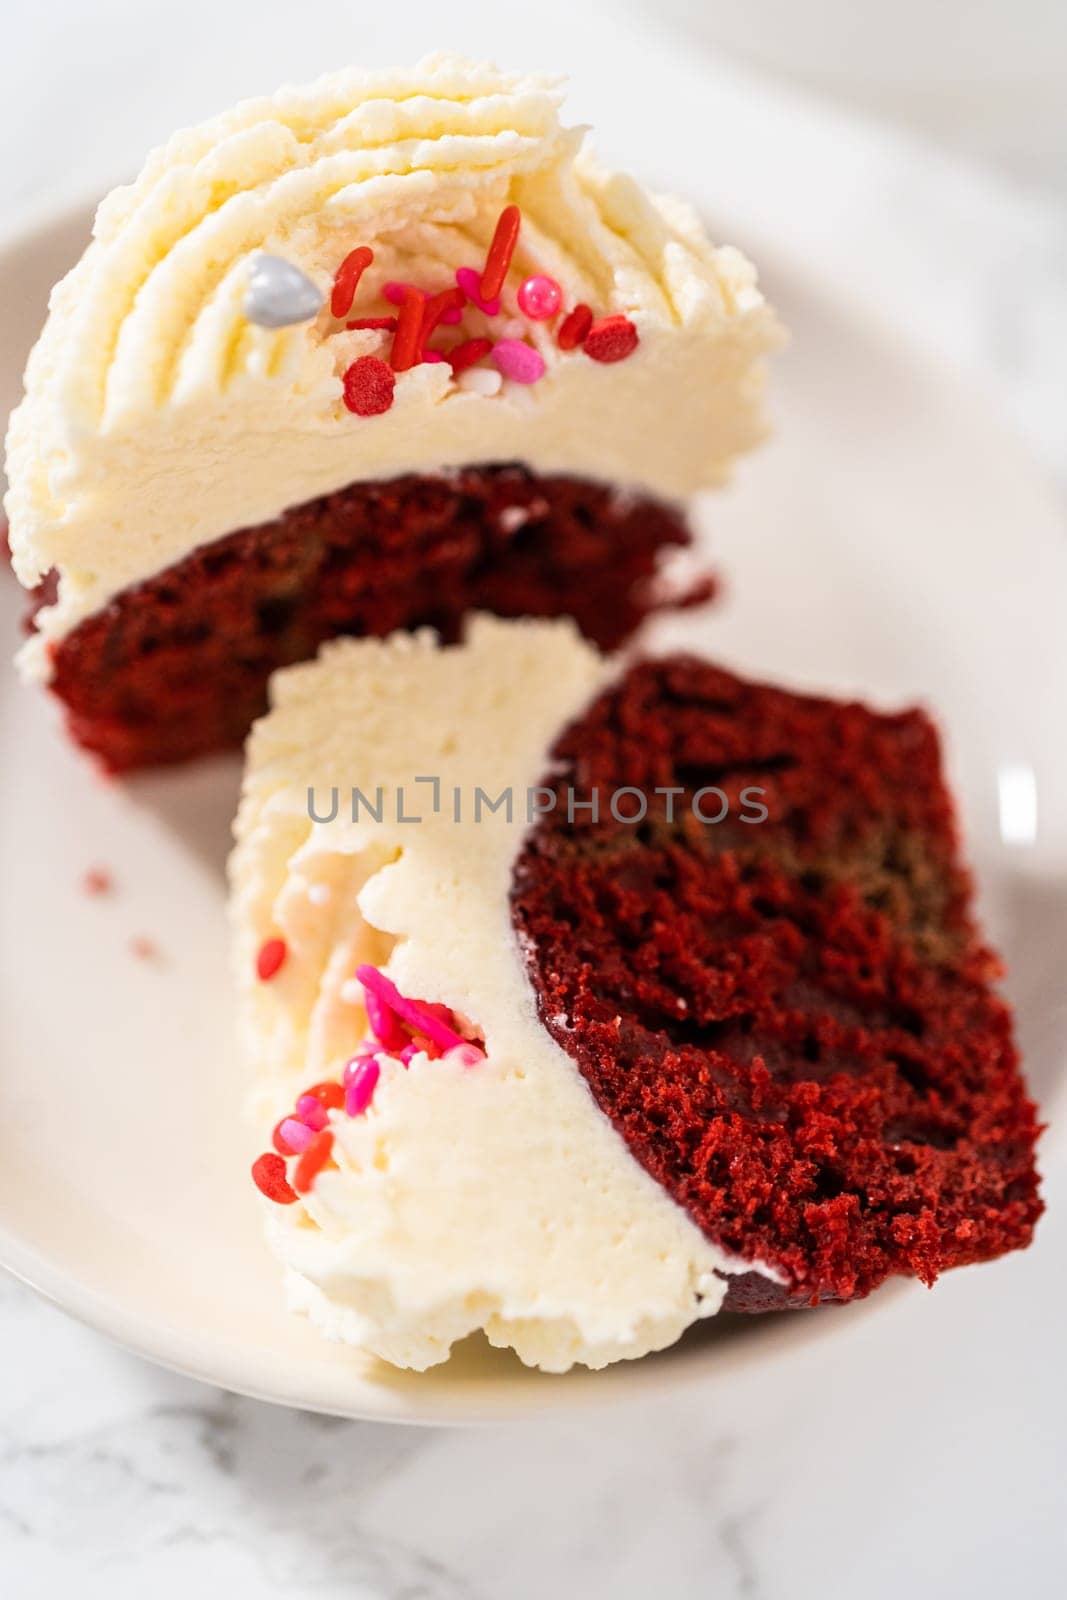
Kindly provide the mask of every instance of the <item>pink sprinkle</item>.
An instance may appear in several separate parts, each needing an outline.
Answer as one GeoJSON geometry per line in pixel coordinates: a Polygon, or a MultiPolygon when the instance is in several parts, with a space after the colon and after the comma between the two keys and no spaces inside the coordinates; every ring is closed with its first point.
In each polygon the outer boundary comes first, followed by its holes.
{"type": "Polygon", "coordinates": [[[373,1041],[363,1041],[358,1051],[347,1062],[343,1070],[342,1083],[346,1088],[353,1077],[365,1062],[374,1059],[376,1049],[380,1047],[373,1041]]]}
{"type": "MultiPolygon", "coordinates": [[[[479,310],[489,317],[498,316],[500,309],[500,296],[490,300],[482,300],[480,292],[481,274],[475,269],[468,267],[462,267],[456,270],[456,281],[470,302],[479,310]]],[[[442,320],[448,321],[447,317],[442,320]]]]}
{"type": "MultiPolygon", "coordinates": [[[[389,1050],[398,1049],[407,1043],[408,1035],[391,1006],[378,994],[364,985],[364,1001],[368,1022],[372,1033],[379,1044],[389,1050]]],[[[357,979],[361,975],[357,969],[357,979]]],[[[370,972],[376,969],[368,968],[370,972]]]]}
{"type": "MultiPolygon", "coordinates": [[[[445,358],[442,352],[429,348],[424,348],[421,358],[421,362],[425,364],[432,364],[444,362],[445,358]]],[[[441,320],[448,320],[445,317],[441,320]]]]}
{"type": "Polygon", "coordinates": [[[552,278],[544,275],[534,275],[524,281],[517,293],[517,299],[520,310],[533,321],[547,320],[556,315],[562,305],[562,290],[558,282],[552,278]]]}
{"type": "Polygon", "coordinates": [[[531,384],[539,380],[545,372],[545,362],[541,355],[532,347],[520,340],[505,339],[497,342],[493,349],[491,358],[494,364],[504,377],[518,383],[531,384]]]}
{"type": "Polygon", "coordinates": [[[406,1046],[400,1053],[399,1059],[405,1067],[409,1066],[411,1062],[417,1054],[422,1053],[422,1047],[413,1043],[406,1046]]]}
{"type": "Polygon", "coordinates": [[[113,883],[111,873],[104,867],[92,867],[85,873],[82,881],[84,890],[88,895],[95,896],[106,894],[112,889],[113,883]]]}
{"type": "Polygon", "coordinates": [[[318,1098],[311,1094],[303,1094],[297,1099],[295,1109],[298,1118],[311,1130],[318,1131],[326,1127],[328,1119],[326,1109],[318,1098]]]}
{"type": "Polygon", "coordinates": [[[427,1006],[403,997],[393,983],[382,973],[372,966],[365,964],[356,969],[356,976],[369,994],[373,993],[413,1030],[424,1035],[445,1050],[466,1043],[457,1032],[438,1019],[427,1006]]]}
{"type": "Polygon", "coordinates": [[[278,1133],[284,1142],[294,1154],[301,1153],[309,1145],[315,1134],[315,1130],[305,1121],[292,1117],[287,1117],[279,1124],[278,1133]]]}
{"type": "MultiPolygon", "coordinates": [[[[389,281],[383,287],[382,292],[385,299],[390,303],[398,306],[402,304],[405,291],[417,286],[397,281],[389,281]]],[[[462,308],[454,308],[445,311],[438,320],[443,324],[448,325],[459,324],[462,318],[462,308]]]]}
{"type": "Polygon", "coordinates": [[[358,1116],[366,1110],[373,1095],[380,1076],[380,1068],[377,1060],[369,1059],[360,1064],[348,1083],[345,1096],[345,1111],[351,1117],[358,1116]]]}
{"type": "Polygon", "coordinates": [[[486,1053],[478,1046],[470,1042],[467,1042],[448,1051],[448,1057],[455,1060],[460,1064],[466,1067],[471,1067],[477,1065],[486,1060],[486,1053]]]}

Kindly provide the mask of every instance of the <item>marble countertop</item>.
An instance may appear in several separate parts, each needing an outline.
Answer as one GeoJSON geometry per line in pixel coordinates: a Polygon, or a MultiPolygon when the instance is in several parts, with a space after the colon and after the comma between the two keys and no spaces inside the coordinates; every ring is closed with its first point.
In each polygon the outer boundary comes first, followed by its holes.
{"type": "MultiPolygon", "coordinates": [[[[1067,1403],[1062,1332],[1067,1316],[1067,1152],[1053,1138],[1045,1152],[1049,1214],[1029,1255],[890,1297],[856,1340],[813,1342],[785,1369],[754,1370],[711,1399],[698,1389],[650,1404],[513,1427],[430,1431],[343,1422],[246,1401],[150,1366],[74,1323],[11,1280],[0,1279],[0,1564],[7,1594],[30,1600],[76,1591],[81,1600],[221,1594],[350,1597],[354,1600],[634,1600],[674,1595],[690,1600],[772,1600],[1059,1596],[1067,1564],[1067,1403]]],[[[705,70],[718,104],[759,94],[767,140],[722,177],[722,205],[748,238],[776,236],[858,277],[913,334],[991,389],[1051,473],[1067,486],[1062,372],[1067,368],[1067,207],[1039,181],[1050,164],[1035,158],[1035,183],[1011,186],[906,135],[811,105],[786,86],[767,89],[709,56],[705,70]],[[780,135],[799,126],[818,180],[799,194],[780,135]]],[[[5,21],[5,148],[20,153],[0,171],[0,219],[124,175],[130,153],[239,94],[356,54],[383,61],[411,53],[405,35],[441,38],[429,6],[414,0],[396,23],[342,3],[134,5],[131,0],[57,1],[5,21]]],[[[458,3],[449,27],[456,43],[527,60],[522,25],[458,3]]],[[[566,42],[538,38],[534,58],[604,66],[604,16],[577,13],[566,42]]],[[[617,26],[639,27],[641,7],[624,4],[617,26]]]]}

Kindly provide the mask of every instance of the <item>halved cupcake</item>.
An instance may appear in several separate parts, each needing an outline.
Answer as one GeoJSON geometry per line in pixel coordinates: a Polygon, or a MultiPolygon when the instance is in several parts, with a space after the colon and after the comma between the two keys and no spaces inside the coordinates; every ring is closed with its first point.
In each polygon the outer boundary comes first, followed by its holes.
{"type": "Polygon", "coordinates": [[[610,663],[565,623],[475,619],[462,646],[443,647],[427,632],[380,641],[339,641],[274,680],[272,712],[253,728],[231,872],[243,1048],[257,1085],[255,1113],[266,1147],[253,1171],[292,1301],[325,1332],[406,1367],[428,1367],[473,1329],[549,1371],[643,1355],[718,1310],[766,1311],[862,1298],[892,1275],[922,1279],[1026,1245],[1041,1209],[1034,1166],[1035,1116],[1020,1074],[1009,1010],[995,989],[1000,965],[977,933],[933,726],[918,710],[890,715],[746,681],[692,656],[610,663]]]}
{"type": "Polygon", "coordinates": [[[560,126],[558,83],[438,56],[405,73],[345,71],[240,107],[174,138],[100,207],[90,249],[57,289],[7,439],[9,537],[17,575],[36,592],[32,634],[21,657],[27,675],[48,682],[67,707],[72,734],[114,769],[177,759],[238,741],[264,705],[267,676],[337,633],[376,634],[428,622],[451,638],[472,605],[510,616],[570,614],[601,647],[614,647],[669,593],[657,576],[665,551],[689,543],[684,498],[724,478],[734,458],[762,436],[763,359],[780,335],[748,263],[732,248],[713,249],[692,213],[600,168],[581,150],[582,132],[560,126]]]}

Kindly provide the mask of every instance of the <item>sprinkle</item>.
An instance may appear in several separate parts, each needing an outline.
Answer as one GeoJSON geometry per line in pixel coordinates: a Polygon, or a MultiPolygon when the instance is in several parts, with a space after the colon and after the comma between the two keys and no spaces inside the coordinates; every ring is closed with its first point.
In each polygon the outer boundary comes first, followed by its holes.
{"type": "Polygon", "coordinates": [[[364,964],[357,968],[356,975],[366,990],[385,1002],[412,1030],[421,1033],[445,1050],[466,1043],[457,1032],[439,1019],[425,1004],[405,998],[388,978],[374,967],[364,964]]]}
{"type": "Polygon", "coordinates": [[[344,1092],[341,1084],[335,1080],[328,1080],[318,1083],[307,1090],[306,1094],[313,1097],[328,1109],[339,1109],[344,1103],[344,1092]]]}
{"type": "Polygon", "coordinates": [[[417,288],[406,288],[402,302],[390,357],[390,363],[394,372],[406,371],[416,364],[421,353],[421,338],[422,314],[425,297],[417,288]]]}
{"type": "Polygon", "coordinates": [[[286,942],[280,938],[272,938],[265,941],[259,949],[255,962],[257,976],[262,981],[267,981],[274,977],[286,960],[287,952],[286,942]]]}
{"type": "Polygon", "coordinates": [[[583,303],[579,303],[566,316],[557,333],[557,342],[560,349],[567,351],[572,350],[584,342],[593,323],[593,313],[591,307],[583,303]]]}
{"type": "Polygon", "coordinates": [[[262,327],[276,329],[304,322],[316,316],[323,303],[323,296],[314,282],[297,267],[283,258],[260,252],[253,258],[243,305],[244,314],[248,321],[262,327]]]}
{"type": "Polygon", "coordinates": [[[492,348],[492,341],[487,338],[471,338],[453,347],[445,354],[455,377],[488,355],[492,348]]]}
{"type": "Polygon", "coordinates": [[[397,318],[393,316],[381,316],[379,317],[367,317],[350,320],[346,322],[346,328],[350,330],[379,330],[395,332],[397,325],[397,318]]]}
{"type": "Polygon", "coordinates": [[[325,1129],[317,1133],[298,1159],[291,1184],[298,1194],[303,1194],[310,1190],[317,1176],[331,1155],[333,1144],[333,1134],[329,1129],[325,1129]]]}
{"type": "Polygon", "coordinates": [[[148,962],[157,960],[159,956],[159,949],[155,941],[144,935],[136,935],[130,941],[130,951],[136,959],[148,962]]]}
{"type": "Polygon", "coordinates": [[[285,1162],[281,1155],[268,1152],[259,1156],[252,1166],[251,1173],[254,1182],[261,1192],[269,1199],[279,1204],[290,1204],[296,1200],[297,1195],[287,1181],[285,1162]]]}
{"type": "Polygon", "coordinates": [[[520,310],[533,321],[547,320],[556,315],[560,309],[562,302],[562,291],[558,282],[549,276],[537,274],[526,279],[517,292],[517,300],[520,310]]]}
{"type": "Polygon", "coordinates": [[[328,1119],[326,1108],[317,1097],[310,1093],[300,1094],[297,1099],[295,1109],[297,1117],[310,1128],[316,1132],[327,1126],[328,1119]]]}
{"type": "Polygon", "coordinates": [[[500,301],[498,297],[488,300],[483,299],[480,292],[480,275],[477,270],[469,267],[462,267],[456,270],[456,282],[466,296],[467,300],[488,317],[496,317],[500,310],[500,301]]]}
{"type": "MultiPolygon", "coordinates": [[[[382,292],[385,299],[398,306],[402,304],[404,294],[407,290],[418,287],[407,283],[393,281],[385,284],[382,292]]],[[[454,325],[460,323],[462,316],[462,306],[453,306],[445,311],[439,320],[446,325],[454,325]]],[[[416,291],[422,293],[421,289],[416,291]]]]}
{"type": "Polygon", "coordinates": [[[86,894],[93,896],[103,895],[109,893],[113,887],[113,880],[109,871],[102,867],[92,867],[83,875],[82,886],[86,894]]]}
{"type": "Polygon", "coordinates": [[[419,360],[421,364],[442,364],[446,359],[443,353],[435,349],[424,349],[419,360]]]}
{"type": "Polygon", "coordinates": [[[328,904],[331,898],[331,889],[328,884],[321,882],[315,882],[310,885],[307,892],[309,902],[318,907],[328,904]]]}
{"type": "Polygon", "coordinates": [[[354,977],[346,980],[342,983],[338,991],[340,1000],[345,1004],[363,1006],[365,997],[363,987],[354,977]]]}
{"type": "Polygon", "coordinates": [[[422,1047],[413,1043],[406,1046],[400,1053],[399,1059],[405,1067],[409,1066],[414,1057],[423,1052],[422,1047]]]}
{"type": "Polygon", "coordinates": [[[277,1125],[274,1141],[276,1149],[281,1149],[283,1154],[298,1154],[303,1152],[315,1136],[316,1130],[305,1122],[295,1117],[286,1117],[277,1125]]]}
{"type": "Polygon", "coordinates": [[[613,363],[626,358],[633,352],[639,341],[637,329],[629,319],[621,315],[612,315],[592,323],[583,344],[584,353],[600,363],[613,363]]]}
{"type": "Polygon", "coordinates": [[[368,246],[359,246],[351,251],[342,262],[335,275],[330,305],[332,317],[339,319],[346,317],[351,308],[361,276],[374,259],[373,251],[368,246]]]}
{"type": "Polygon", "coordinates": [[[497,370],[483,367],[475,367],[461,373],[456,384],[461,390],[489,397],[498,394],[503,384],[502,376],[497,370]]]}
{"type": "Polygon", "coordinates": [[[504,339],[497,342],[492,351],[492,360],[504,377],[518,383],[529,384],[536,382],[544,375],[545,363],[540,353],[521,340],[504,339]]]}
{"type": "Polygon", "coordinates": [[[476,1066],[487,1059],[485,1051],[469,1041],[455,1047],[446,1053],[446,1059],[454,1060],[466,1067],[476,1066]]]}
{"type": "Polygon", "coordinates": [[[371,1100],[380,1076],[380,1067],[378,1062],[372,1058],[361,1063],[350,1079],[345,1094],[345,1111],[352,1118],[365,1112],[371,1100]]]}
{"type": "Polygon", "coordinates": [[[395,384],[394,374],[388,363],[376,356],[366,355],[359,358],[348,367],[343,376],[343,395],[345,406],[352,412],[361,416],[375,416],[388,411],[393,403],[395,384]]]}
{"type": "MultiPolygon", "coordinates": [[[[369,1025],[372,1033],[380,1045],[387,1049],[398,1048],[407,1042],[407,1032],[392,1007],[376,992],[363,986],[363,997],[369,1025]]],[[[357,979],[361,975],[357,969],[357,979]]]]}
{"type": "Polygon", "coordinates": [[[375,1041],[365,1040],[361,1045],[358,1052],[347,1061],[343,1070],[342,1082],[346,1089],[351,1079],[364,1063],[374,1058],[378,1047],[375,1041]]]}
{"type": "Polygon", "coordinates": [[[287,1116],[279,1119],[272,1130],[271,1141],[275,1151],[286,1157],[292,1154],[296,1153],[282,1136],[281,1129],[286,1121],[295,1120],[287,1116]]]}
{"type": "Polygon", "coordinates": [[[460,287],[452,287],[430,297],[424,304],[421,337],[424,361],[428,353],[426,349],[429,340],[439,323],[451,312],[462,313],[464,302],[464,295],[460,287]]]}
{"type": "Polygon", "coordinates": [[[499,295],[509,268],[521,225],[521,211],[517,205],[512,204],[504,208],[498,220],[487,255],[485,268],[481,276],[479,292],[483,300],[491,300],[499,295]]]}

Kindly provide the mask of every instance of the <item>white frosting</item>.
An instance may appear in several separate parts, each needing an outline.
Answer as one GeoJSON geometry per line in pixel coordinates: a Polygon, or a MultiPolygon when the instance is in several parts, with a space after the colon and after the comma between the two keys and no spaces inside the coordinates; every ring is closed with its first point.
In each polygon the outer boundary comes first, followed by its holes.
{"type": "Polygon", "coordinates": [[[479,617],[462,647],[439,648],[431,634],[327,645],[319,660],[275,675],[272,711],[253,728],[231,872],[243,1047],[258,1086],[255,1112],[264,1134],[302,1088],[339,1070],[367,1029],[353,970],[363,960],[383,965],[405,994],[446,1004],[483,1032],[488,1059],[473,1068],[419,1055],[407,1069],[387,1059],[368,1113],[356,1119],[334,1114],[336,1170],[325,1169],[305,1201],[284,1208],[263,1200],[271,1244],[287,1267],[291,1301],[331,1337],[356,1344],[398,1365],[422,1368],[445,1359],[453,1342],[478,1328],[530,1364],[561,1372],[577,1361],[594,1367],[663,1347],[722,1304],[725,1273],[753,1268],[720,1251],[642,1168],[598,1107],[575,1066],[540,1023],[508,910],[512,864],[526,829],[525,793],[543,777],[555,735],[607,681],[609,668],[567,623],[507,623],[479,617]],[[252,975],[259,942],[280,932],[290,951],[278,976],[264,984],[252,975]],[[510,783],[516,796],[512,822],[502,809],[474,823],[472,797],[478,785],[494,798],[510,783]],[[383,821],[349,817],[352,785],[375,803],[381,785],[383,821]],[[313,785],[317,813],[328,814],[333,785],[339,789],[339,817],[313,824],[306,791],[313,785]],[[424,816],[418,825],[396,821],[399,787],[404,786],[403,814],[424,816]],[[439,814],[430,785],[412,782],[418,775],[441,779],[439,814]],[[454,822],[454,789],[462,794],[464,822],[454,822]]]}
{"type": "Polygon", "coordinates": [[[696,219],[678,202],[652,200],[625,177],[602,172],[580,149],[581,131],[561,127],[556,80],[511,75],[450,57],[435,57],[408,72],[342,71],[306,87],[285,89],[183,132],[150,156],[138,180],[104,200],[83,259],[53,291],[49,319],[27,366],[25,399],[12,417],[7,441],[8,515],[15,569],[26,586],[59,569],[59,601],[41,612],[23,661],[30,674],[47,675],[47,647],[128,585],[152,575],[215,538],[351,482],[478,461],[523,460],[539,471],[567,471],[677,496],[721,480],[734,456],[761,437],[762,356],[780,337],[748,263],[732,248],[712,249],[696,219]],[[357,314],[390,310],[377,296],[388,279],[415,280],[429,290],[451,285],[459,265],[479,266],[503,204],[521,205],[524,223],[495,333],[528,336],[546,359],[547,375],[531,388],[469,377],[457,385],[446,364],[423,364],[399,376],[393,409],[374,418],[355,417],[343,406],[341,374],[358,354],[385,352],[384,334],[345,330],[325,309],[308,323],[276,329],[256,326],[243,315],[252,262],[261,250],[293,264],[325,294],[341,260],[357,242],[373,246],[376,259],[360,287],[357,314]],[[517,285],[535,270],[560,280],[566,307],[585,299],[601,314],[625,312],[639,328],[641,344],[632,357],[609,367],[556,347],[551,325],[515,320],[517,285]]]}

